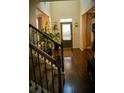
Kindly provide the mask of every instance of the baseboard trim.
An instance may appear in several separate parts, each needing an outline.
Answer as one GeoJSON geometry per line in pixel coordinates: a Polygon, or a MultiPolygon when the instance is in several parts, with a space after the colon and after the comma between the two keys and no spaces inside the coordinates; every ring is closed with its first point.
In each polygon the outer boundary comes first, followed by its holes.
{"type": "Polygon", "coordinates": [[[87,47],[87,49],[91,49],[91,47],[87,47]]]}

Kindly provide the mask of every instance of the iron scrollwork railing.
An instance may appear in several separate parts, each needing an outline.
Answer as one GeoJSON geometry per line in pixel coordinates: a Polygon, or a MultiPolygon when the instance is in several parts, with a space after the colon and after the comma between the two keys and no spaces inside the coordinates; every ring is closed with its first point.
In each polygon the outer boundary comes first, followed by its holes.
{"type": "Polygon", "coordinates": [[[37,48],[37,46],[30,42],[29,43],[29,65],[30,63],[29,70],[29,79],[30,81],[34,81],[35,83],[35,90],[39,89],[38,88],[38,85],[42,86],[41,87],[41,93],[44,93],[45,88],[47,91],[47,93],[62,93],[63,89],[63,87],[61,75],[61,65],[57,63],[57,61],[55,60],[50,56],[42,50],[37,48]]]}
{"type": "Polygon", "coordinates": [[[61,44],[60,44],[51,38],[51,37],[44,33],[40,31],[36,28],[30,24],[29,25],[29,38],[30,42],[31,42],[35,45],[40,49],[47,53],[48,54],[55,59],[56,59],[57,62],[61,65],[62,69],[63,73],[64,72],[64,68],[63,57],[63,45],[61,41],[61,44]]]}

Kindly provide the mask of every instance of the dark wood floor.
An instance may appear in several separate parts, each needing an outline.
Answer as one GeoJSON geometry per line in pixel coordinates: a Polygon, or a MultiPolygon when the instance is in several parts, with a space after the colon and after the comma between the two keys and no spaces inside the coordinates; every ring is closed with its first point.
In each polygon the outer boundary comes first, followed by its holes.
{"type": "Polygon", "coordinates": [[[64,89],[64,93],[95,93],[95,84],[94,82],[89,80],[88,76],[87,67],[87,61],[89,57],[90,53],[90,51],[88,50],[84,50],[83,52],[78,49],[68,49],[64,50],[64,62],[65,78],[64,89]]]}

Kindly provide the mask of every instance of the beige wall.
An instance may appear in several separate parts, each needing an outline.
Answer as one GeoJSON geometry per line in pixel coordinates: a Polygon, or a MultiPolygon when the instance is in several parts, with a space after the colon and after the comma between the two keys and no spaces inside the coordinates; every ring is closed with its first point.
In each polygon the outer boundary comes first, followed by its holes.
{"type": "Polygon", "coordinates": [[[53,25],[55,21],[56,22],[58,23],[59,30],[61,33],[60,28],[60,19],[65,18],[72,18],[72,27],[73,41],[73,48],[79,48],[79,41],[80,43],[79,39],[80,41],[79,37],[80,39],[79,35],[80,29],[80,24],[79,26],[80,22],[80,17],[79,19],[80,15],[79,17],[80,13],[80,5],[79,0],[74,0],[76,1],[63,1],[55,2],[51,2],[51,7],[50,5],[51,9],[51,20],[53,25]],[[74,26],[76,22],[77,24],[78,22],[78,27],[76,27],[74,26]]]}
{"type": "Polygon", "coordinates": [[[36,12],[35,12],[37,7],[38,1],[39,0],[29,0],[29,23],[35,26],[36,26],[36,12]]]}

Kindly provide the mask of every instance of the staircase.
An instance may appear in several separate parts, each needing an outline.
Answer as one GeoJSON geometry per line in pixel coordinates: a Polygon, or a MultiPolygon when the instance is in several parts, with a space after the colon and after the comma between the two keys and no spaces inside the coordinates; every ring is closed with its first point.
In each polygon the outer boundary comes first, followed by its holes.
{"type": "Polygon", "coordinates": [[[50,37],[46,34],[40,31],[30,24],[29,25],[29,50],[30,48],[29,53],[29,93],[63,93],[64,73],[63,75],[64,70],[63,59],[63,49],[62,44],[60,44],[55,41],[50,37]]]}

